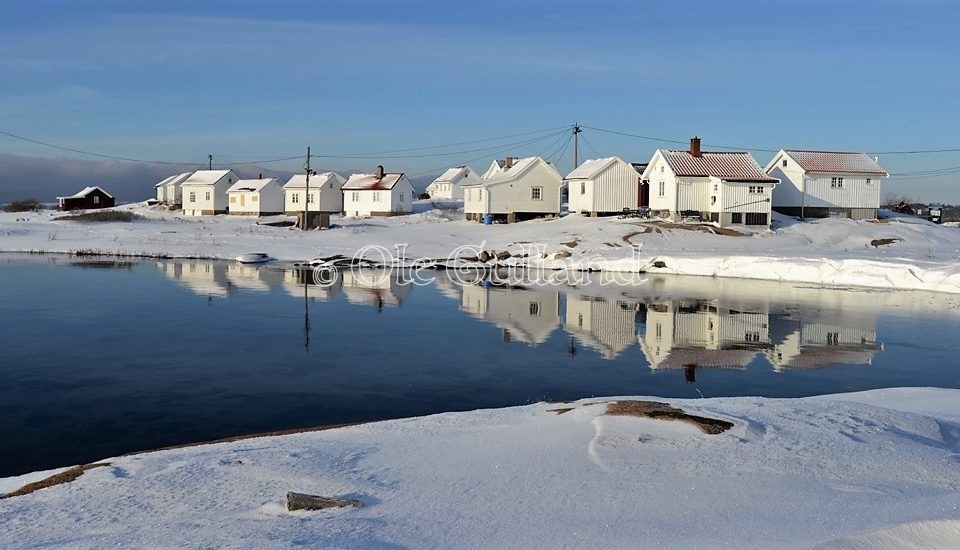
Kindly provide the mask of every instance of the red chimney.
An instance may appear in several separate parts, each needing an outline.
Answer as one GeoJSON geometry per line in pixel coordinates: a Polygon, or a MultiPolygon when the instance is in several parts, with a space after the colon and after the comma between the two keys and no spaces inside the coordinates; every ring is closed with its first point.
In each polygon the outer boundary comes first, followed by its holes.
{"type": "Polygon", "coordinates": [[[701,141],[699,137],[695,136],[690,140],[690,148],[689,152],[691,156],[696,157],[702,157],[701,150],[701,141]]]}

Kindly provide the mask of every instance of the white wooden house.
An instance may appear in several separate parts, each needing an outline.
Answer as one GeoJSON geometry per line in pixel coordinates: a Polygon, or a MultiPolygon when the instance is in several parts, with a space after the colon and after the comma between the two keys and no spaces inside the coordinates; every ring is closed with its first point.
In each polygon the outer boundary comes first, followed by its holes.
{"type": "Polygon", "coordinates": [[[449,168],[429,185],[424,191],[433,199],[463,200],[462,185],[481,184],[481,179],[479,175],[468,166],[462,165],[449,168]]]}
{"type": "Polygon", "coordinates": [[[192,175],[192,171],[167,177],[155,185],[156,199],[160,203],[171,206],[177,206],[182,204],[182,183],[192,175]]]}
{"type": "Polygon", "coordinates": [[[387,306],[399,306],[412,294],[413,286],[409,281],[403,280],[400,276],[389,271],[373,270],[342,270],[341,275],[342,283],[341,290],[348,301],[355,304],[372,306],[379,310],[387,306]]]}
{"type": "Polygon", "coordinates": [[[199,170],[182,182],[182,194],[183,202],[182,206],[184,215],[193,216],[210,215],[226,213],[228,208],[227,189],[240,178],[231,170],[199,170]]]}
{"type": "Polygon", "coordinates": [[[305,211],[305,205],[309,204],[310,212],[338,213],[343,211],[343,197],[342,188],[346,179],[334,172],[326,172],[310,176],[309,183],[309,198],[307,194],[307,182],[305,173],[292,176],[283,187],[285,196],[284,203],[284,212],[289,215],[296,215],[305,211]]]}
{"type": "Polygon", "coordinates": [[[402,173],[385,173],[382,165],[378,167],[374,174],[353,174],[342,186],[344,215],[350,217],[373,216],[391,216],[412,213],[412,204],[415,191],[409,179],[402,173]]]}
{"type": "Polygon", "coordinates": [[[477,184],[463,185],[465,215],[468,220],[483,221],[484,216],[488,214],[493,215],[496,219],[510,223],[543,216],[559,216],[561,205],[561,190],[563,183],[563,178],[551,164],[539,157],[531,157],[519,159],[508,158],[504,160],[502,168],[477,184]]]}
{"type": "Polygon", "coordinates": [[[229,202],[229,214],[234,215],[261,216],[282,214],[283,210],[284,191],[276,178],[263,178],[259,179],[249,179],[237,180],[227,191],[229,202]]]}
{"type": "Polygon", "coordinates": [[[480,178],[485,180],[494,175],[502,171],[507,161],[506,159],[494,159],[487,171],[480,178]]]}
{"type": "Polygon", "coordinates": [[[595,216],[599,214],[605,214],[622,212],[626,208],[635,209],[643,205],[643,181],[640,173],[630,164],[617,157],[587,160],[564,178],[568,189],[569,211],[595,216]]]}
{"type": "Polygon", "coordinates": [[[803,217],[842,217],[856,219],[875,219],[880,205],[881,180],[889,175],[876,161],[864,153],[790,150],[780,150],[766,167],[766,172],[782,182],[773,193],[773,209],[787,215],[803,217]]]}
{"type": "Polygon", "coordinates": [[[701,152],[699,137],[691,139],[690,150],[657,150],[641,176],[650,186],[650,208],[663,217],[668,217],[675,221],[691,216],[718,223],[720,227],[744,225],[769,227],[772,192],[779,180],[767,175],[748,152],[733,151],[713,152],[701,152]]]}

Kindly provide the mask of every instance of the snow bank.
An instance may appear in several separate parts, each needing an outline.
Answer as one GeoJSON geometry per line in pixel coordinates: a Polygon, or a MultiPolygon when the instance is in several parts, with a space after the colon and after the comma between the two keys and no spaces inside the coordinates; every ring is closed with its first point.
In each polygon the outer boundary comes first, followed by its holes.
{"type": "Polygon", "coordinates": [[[111,459],[108,467],[93,469],[73,482],[0,503],[0,546],[255,547],[305,545],[315,547],[636,547],[641,546],[698,547],[854,548],[896,546],[906,542],[944,547],[955,541],[960,513],[960,408],[960,390],[893,389],[801,399],[729,398],[667,401],[693,414],[728,420],[734,428],[713,436],[681,422],[604,415],[608,399],[445,414],[294,435],[250,439],[111,459]],[[290,491],[361,499],[365,507],[314,512],[286,512],[283,497],[290,491]]]}
{"type": "Polygon", "coordinates": [[[184,217],[177,213],[140,204],[118,208],[132,210],[146,219],[130,223],[83,224],[51,220],[59,213],[0,214],[0,252],[76,252],[175,257],[231,259],[254,250],[284,261],[304,261],[320,256],[351,255],[371,244],[394,252],[395,245],[406,244],[406,258],[447,258],[457,247],[472,245],[515,255],[504,263],[541,266],[552,269],[572,268],[634,272],[642,271],[721,277],[736,277],[828,285],[925,290],[960,293],[960,231],[914,218],[900,218],[875,222],[830,219],[801,222],[778,215],[773,232],[764,230],[741,236],[723,236],[702,231],[707,228],[570,215],[558,220],[535,220],[516,224],[487,226],[463,220],[462,209],[421,200],[412,215],[389,218],[345,219],[334,215],[332,230],[304,232],[293,229],[257,225],[255,219],[239,216],[184,217]]]}

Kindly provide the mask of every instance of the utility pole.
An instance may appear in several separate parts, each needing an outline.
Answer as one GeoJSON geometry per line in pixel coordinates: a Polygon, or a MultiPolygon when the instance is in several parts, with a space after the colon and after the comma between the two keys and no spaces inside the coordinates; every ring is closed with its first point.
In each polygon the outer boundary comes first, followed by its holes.
{"type": "Polygon", "coordinates": [[[305,232],[308,228],[309,222],[309,215],[310,195],[309,182],[311,174],[311,149],[308,145],[306,158],[305,171],[306,169],[305,182],[306,194],[304,206],[304,212],[303,229],[305,232]]]}
{"type": "Polygon", "coordinates": [[[213,156],[214,155],[210,154],[208,156],[208,169],[211,170],[212,170],[212,164],[213,156]]]}
{"type": "Polygon", "coordinates": [[[579,157],[578,138],[578,134],[582,131],[578,123],[576,121],[572,128],[573,135],[574,141],[574,170],[579,166],[579,157]]]}

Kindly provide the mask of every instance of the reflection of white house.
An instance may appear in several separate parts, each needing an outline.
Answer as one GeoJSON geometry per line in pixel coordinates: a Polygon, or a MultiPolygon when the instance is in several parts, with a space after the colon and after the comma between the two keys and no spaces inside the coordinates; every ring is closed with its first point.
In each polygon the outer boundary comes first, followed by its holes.
{"type": "Polygon", "coordinates": [[[310,212],[340,213],[343,209],[343,196],[341,189],[346,180],[338,174],[333,172],[326,172],[310,176],[309,184],[309,197],[307,197],[307,179],[305,173],[292,176],[283,187],[285,195],[284,204],[284,209],[287,215],[295,215],[305,211],[305,205],[309,203],[310,212]]]}
{"type": "Polygon", "coordinates": [[[616,300],[611,301],[583,296],[566,296],[566,313],[563,328],[585,346],[598,352],[606,359],[614,359],[629,347],[637,342],[636,324],[637,303],[616,300]]]}
{"type": "Polygon", "coordinates": [[[657,150],[641,176],[650,186],[650,208],[664,216],[668,216],[675,221],[690,215],[718,223],[720,227],[743,225],[769,227],[770,221],[772,191],[778,180],[765,174],[749,153],[732,151],[716,152],[701,152],[699,138],[692,138],[689,151],[657,150]]]}
{"type": "Polygon", "coordinates": [[[182,204],[182,184],[193,172],[187,172],[180,174],[169,176],[155,185],[156,199],[161,203],[172,206],[182,204]]]}
{"type": "Polygon", "coordinates": [[[380,309],[386,306],[398,306],[409,297],[413,285],[400,279],[389,271],[373,270],[344,270],[340,272],[342,283],[342,291],[344,295],[350,302],[363,305],[370,305],[380,309]]]}
{"type": "Polygon", "coordinates": [[[407,177],[402,173],[385,173],[382,165],[378,166],[375,174],[353,174],[342,186],[344,214],[349,217],[374,216],[389,216],[407,214],[411,213],[415,190],[407,177]]]}
{"type": "Polygon", "coordinates": [[[544,290],[515,287],[487,287],[479,285],[462,286],[461,309],[475,317],[494,324],[500,328],[503,341],[507,342],[515,340],[534,345],[538,345],[544,343],[560,322],[559,292],[550,289],[544,290]]]}
{"type": "Polygon", "coordinates": [[[875,219],[880,205],[881,179],[888,177],[888,173],[873,159],[863,153],[786,150],[780,150],[765,168],[768,174],[781,180],[773,194],[773,209],[786,215],[809,217],[842,217],[856,219],[875,219]]]}
{"type": "Polygon", "coordinates": [[[268,268],[236,263],[227,264],[227,279],[232,286],[243,290],[259,292],[268,292],[273,288],[279,285],[282,278],[282,274],[276,270],[268,268]]]}
{"type": "Polygon", "coordinates": [[[869,365],[881,347],[877,342],[877,336],[875,330],[875,318],[863,318],[855,319],[838,313],[819,319],[795,319],[782,316],[773,316],[771,322],[775,334],[774,345],[766,352],[766,356],[776,372],[780,372],[789,369],[808,369],[841,365],[869,365]]]}
{"type": "Polygon", "coordinates": [[[731,309],[718,301],[684,300],[665,300],[647,304],[645,325],[638,337],[642,349],[652,369],[677,368],[691,369],[697,367],[744,368],[753,361],[759,350],[768,348],[770,343],[768,312],[745,312],[731,309]]]}
{"type": "Polygon", "coordinates": [[[441,294],[459,303],[461,302],[462,294],[462,286],[459,282],[454,280],[444,271],[437,271],[433,282],[441,294]]]}
{"type": "Polygon", "coordinates": [[[428,185],[425,191],[432,199],[440,199],[463,200],[462,185],[478,184],[482,181],[479,175],[466,165],[451,167],[428,185]]]}
{"type": "Polygon", "coordinates": [[[283,210],[283,189],[275,178],[263,178],[259,179],[249,179],[239,180],[230,187],[227,191],[229,202],[229,215],[243,215],[260,216],[281,214],[283,210]]]}
{"type": "Polygon", "coordinates": [[[202,260],[185,260],[183,261],[165,261],[157,263],[158,268],[168,277],[174,280],[197,295],[207,296],[226,297],[230,294],[232,285],[227,276],[227,264],[202,260]]]}
{"type": "Polygon", "coordinates": [[[595,215],[602,213],[622,212],[624,208],[635,209],[641,206],[642,190],[642,177],[632,165],[617,157],[587,160],[564,178],[568,188],[569,211],[595,215]]]}
{"type": "Polygon", "coordinates": [[[195,172],[182,182],[182,206],[184,215],[192,216],[209,215],[225,213],[228,207],[227,189],[238,179],[237,175],[230,170],[200,170],[195,172]]]}
{"type": "Polygon", "coordinates": [[[291,296],[299,298],[307,297],[311,299],[324,302],[332,300],[341,290],[343,283],[342,278],[338,275],[334,276],[329,272],[306,269],[292,268],[284,272],[283,283],[284,290],[291,296]]]}
{"type": "Polygon", "coordinates": [[[551,215],[558,216],[560,212],[563,178],[551,164],[539,157],[516,159],[508,157],[504,162],[500,170],[487,176],[479,183],[463,185],[465,214],[467,220],[482,221],[484,215],[490,214],[509,223],[526,219],[551,215]]]}

